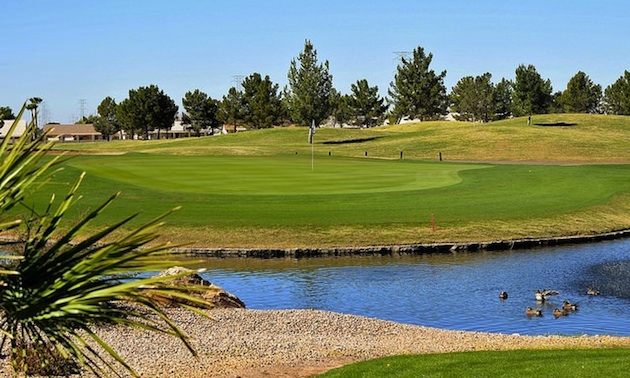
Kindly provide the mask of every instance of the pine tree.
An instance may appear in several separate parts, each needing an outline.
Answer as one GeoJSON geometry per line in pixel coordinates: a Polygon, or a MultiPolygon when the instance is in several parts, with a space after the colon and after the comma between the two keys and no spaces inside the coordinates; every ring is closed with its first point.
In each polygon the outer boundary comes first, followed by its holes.
{"type": "Polygon", "coordinates": [[[351,85],[352,94],[349,99],[349,103],[355,124],[371,127],[381,123],[383,121],[383,117],[388,108],[388,106],[383,98],[378,95],[378,86],[370,87],[366,79],[362,79],[351,85]]]}
{"type": "Polygon", "coordinates": [[[507,119],[512,115],[511,111],[512,105],[512,82],[502,77],[502,80],[496,84],[494,89],[493,96],[493,102],[495,106],[493,115],[492,119],[495,120],[507,119]]]}
{"type": "Polygon", "coordinates": [[[224,95],[219,106],[219,119],[225,124],[234,125],[234,132],[237,132],[237,123],[242,122],[244,105],[243,92],[239,91],[234,87],[231,87],[226,95],[224,95]]]}
{"type": "Polygon", "coordinates": [[[282,113],[282,105],[280,96],[278,93],[279,84],[273,84],[268,75],[263,79],[259,73],[255,73],[244,79],[242,84],[243,88],[243,118],[245,123],[249,126],[255,128],[269,128],[275,125],[280,121],[282,113]]]}
{"type": "Polygon", "coordinates": [[[334,119],[335,124],[339,124],[342,128],[344,124],[350,124],[353,120],[353,113],[350,104],[351,100],[351,96],[346,94],[342,94],[335,90],[333,90],[332,99],[331,98],[332,107],[332,111],[331,115],[334,119]]]}
{"type": "Polygon", "coordinates": [[[182,99],[182,104],[186,112],[186,114],[182,117],[185,121],[196,134],[198,136],[200,136],[202,130],[209,130],[212,135],[213,130],[219,126],[219,122],[217,117],[219,106],[219,102],[198,89],[194,89],[196,90],[187,92],[182,99]]]}
{"type": "Polygon", "coordinates": [[[118,106],[113,98],[109,96],[103,99],[97,108],[97,112],[99,115],[94,124],[95,130],[99,132],[109,141],[112,135],[120,131],[120,124],[117,117],[117,108],[118,106]]]}
{"type": "Polygon", "coordinates": [[[470,76],[462,77],[451,91],[451,110],[456,113],[455,118],[459,120],[464,120],[474,122],[489,122],[494,113],[494,87],[490,80],[492,74],[486,73],[482,75],[474,77],[470,76]]]}
{"type": "Polygon", "coordinates": [[[513,90],[514,88],[512,103],[512,111],[515,116],[521,116],[528,115],[528,126],[530,122],[532,114],[543,114],[547,113],[552,102],[552,88],[550,80],[544,80],[536,70],[535,66],[531,65],[526,66],[521,64],[517,67],[513,90]]]}
{"type": "Polygon", "coordinates": [[[600,85],[594,84],[588,76],[583,71],[579,71],[569,80],[566,90],[562,92],[558,99],[563,111],[569,113],[596,113],[602,96],[602,89],[600,85]]]}
{"type": "Polygon", "coordinates": [[[318,64],[317,53],[310,41],[306,39],[304,49],[297,58],[292,60],[290,66],[288,74],[289,85],[285,90],[290,116],[294,123],[304,126],[309,126],[313,120],[317,126],[324,121],[331,115],[332,109],[332,95],[333,91],[332,80],[332,76],[329,72],[329,64],[327,60],[322,64],[318,64]]]}
{"type": "Polygon", "coordinates": [[[444,79],[446,75],[446,69],[438,75],[429,68],[434,56],[430,53],[426,56],[423,47],[417,47],[413,52],[413,58],[409,60],[403,57],[397,68],[397,72],[388,92],[394,106],[393,113],[399,120],[406,116],[412,119],[429,120],[439,119],[447,113],[448,101],[444,79]]]}
{"type": "Polygon", "coordinates": [[[167,130],[171,128],[178,110],[178,107],[173,100],[155,85],[151,85],[147,87],[140,87],[136,90],[129,90],[129,97],[121,102],[118,108],[118,117],[121,122],[124,129],[131,135],[135,135],[140,132],[144,133],[144,138],[148,140],[150,131],[158,130],[158,140],[160,130],[167,130]]]}
{"type": "Polygon", "coordinates": [[[604,96],[604,101],[607,112],[611,114],[626,115],[630,115],[630,72],[626,70],[623,76],[619,77],[616,81],[605,89],[604,96]]]}

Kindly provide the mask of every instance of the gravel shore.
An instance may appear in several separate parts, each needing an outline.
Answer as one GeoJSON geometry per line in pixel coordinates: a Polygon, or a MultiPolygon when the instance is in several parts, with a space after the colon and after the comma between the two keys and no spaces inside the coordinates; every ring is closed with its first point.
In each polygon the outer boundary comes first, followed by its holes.
{"type": "Polygon", "coordinates": [[[192,344],[199,354],[197,358],[193,357],[180,341],[172,337],[114,327],[99,329],[97,333],[116,350],[143,377],[224,377],[228,378],[279,377],[308,377],[348,363],[389,355],[484,350],[501,350],[523,348],[593,347],[630,346],[630,338],[605,336],[525,336],[443,330],[317,310],[277,310],[219,309],[210,311],[213,320],[180,310],[169,310],[172,317],[191,336],[192,344]]]}

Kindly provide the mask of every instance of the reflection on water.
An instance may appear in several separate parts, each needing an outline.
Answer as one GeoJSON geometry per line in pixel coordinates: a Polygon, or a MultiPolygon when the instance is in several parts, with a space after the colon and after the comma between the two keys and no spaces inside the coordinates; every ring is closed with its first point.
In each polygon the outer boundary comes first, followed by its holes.
{"type": "Polygon", "coordinates": [[[595,334],[630,335],[630,240],[621,240],[595,244],[533,250],[414,256],[340,257],[301,259],[208,259],[204,264],[206,278],[238,296],[252,309],[281,309],[312,308],[366,316],[406,323],[449,329],[527,334],[562,334],[566,335],[595,334]],[[579,303],[579,311],[557,319],[551,313],[565,300],[579,303]],[[534,290],[543,288],[555,289],[562,293],[544,304],[535,303],[534,290]],[[526,306],[543,309],[543,316],[530,318],[525,316],[526,306]],[[600,296],[589,296],[585,293],[590,286],[602,291],[600,296]],[[509,293],[508,300],[499,300],[498,295],[502,290],[509,293]]]}

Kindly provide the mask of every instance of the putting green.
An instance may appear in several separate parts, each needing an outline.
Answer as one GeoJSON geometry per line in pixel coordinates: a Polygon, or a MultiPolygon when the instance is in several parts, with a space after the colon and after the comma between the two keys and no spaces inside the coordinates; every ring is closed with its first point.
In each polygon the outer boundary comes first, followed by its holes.
{"type": "Polygon", "coordinates": [[[81,157],[70,160],[70,165],[91,175],[136,186],[147,187],[157,191],[188,193],[262,195],[342,194],[410,191],[439,188],[461,183],[460,171],[485,168],[491,165],[453,164],[439,164],[400,160],[378,160],[319,156],[311,161],[311,156],[253,157],[198,156],[173,156],[141,154],[130,154],[116,156],[81,157]]]}

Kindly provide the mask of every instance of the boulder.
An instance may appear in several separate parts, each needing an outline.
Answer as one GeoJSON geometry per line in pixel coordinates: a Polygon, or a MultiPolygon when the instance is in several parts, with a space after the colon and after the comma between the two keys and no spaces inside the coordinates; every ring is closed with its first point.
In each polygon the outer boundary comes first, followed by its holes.
{"type": "MultiPolygon", "coordinates": [[[[185,292],[189,295],[197,297],[206,301],[208,305],[204,306],[191,302],[185,302],[186,304],[204,308],[245,308],[245,304],[236,296],[215,285],[202,277],[193,270],[176,266],[159,273],[158,277],[178,275],[185,273],[189,273],[171,280],[164,281],[164,284],[183,288],[190,287],[192,290],[185,292]],[[201,286],[204,290],[198,290],[201,286]]],[[[173,299],[163,295],[153,295],[152,297],[157,300],[168,305],[174,306],[176,303],[173,299]]]]}

